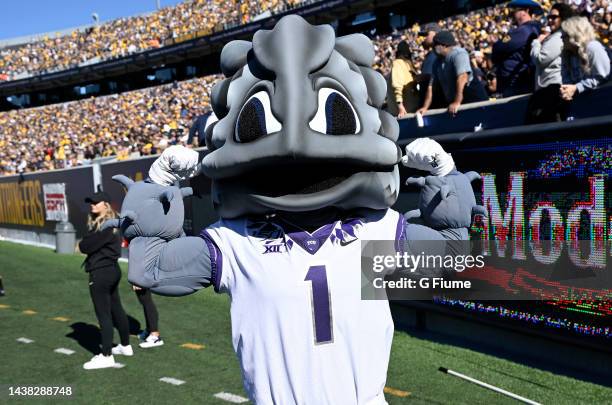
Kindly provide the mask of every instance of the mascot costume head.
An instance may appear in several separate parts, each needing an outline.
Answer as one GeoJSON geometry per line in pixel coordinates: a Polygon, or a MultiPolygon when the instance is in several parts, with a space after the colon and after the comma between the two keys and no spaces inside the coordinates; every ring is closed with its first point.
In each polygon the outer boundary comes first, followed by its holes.
{"type": "Polygon", "coordinates": [[[212,93],[212,107],[219,120],[207,129],[207,145],[210,151],[202,161],[202,172],[213,181],[213,203],[221,217],[230,218],[248,214],[260,214],[278,211],[303,212],[334,206],[342,209],[365,208],[382,209],[393,205],[399,194],[399,175],[397,164],[401,158],[401,150],[396,146],[399,130],[397,120],[381,109],[385,100],[385,79],[372,69],[374,50],[370,40],[361,33],[337,38],[330,26],[313,26],[300,17],[291,15],[281,19],[274,29],[257,31],[252,42],[234,41],[225,46],[221,54],[221,67],[226,78],[215,86],[212,93]]]}
{"type": "MultiPolygon", "coordinates": [[[[211,101],[217,120],[206,128],[206,145],[209,151],[200,163],[195,152],[176,146],[168,148],[152,166],[149,175],[149,183],[167,186],[202,173],[211,179],[213,206],[221,218],[234,218],[246,215],[258,215],[282,212],[290,214],[309,213],[331,208],[347,211],[358,209],[382,210],[392,206],[398,198],[400,186],[398,163],[402,161],[407,166],[432,172],[435,176],[427,181],[419,206],[420,212],[426,214],[422,219],[433,219],[430,228],[438,230],[448,227],[469,227],[471,215],[466,219],[465,213],[473,211],[475,200],[469,182],[480,177],[475,173],[466,178],[443,179],[448,173],[464,176],[454,169],[452,158],[435,141],[425,138],[411,143],[404,158],[396,142],[400,133],[397,119],[384,110],[387,83],[381,74],[373,70],[374,46],[363,33],[336,38],[330,25],[313,26],[299,16],[289,15],[281,19],[272,30],[261,30],[255,33],[252,42],[239,40],[228,43],[222,50],[220,65],[226,78],[213,87],[211,101]],[[451,194],[453,199],[437,198],[451,194]],[[460,211],[453,204],[459,200],[460,211]]],[[[133,206],[137,198],[125,200],[122,211],[128,214],[138,208],[133,206]]],[[[428,235],[420,234],[417,238],[430,239],[428,235]]],[[[408,217],[420,216],[412,210],[408,217]]],[[[178,198],[173,205],[180,208],[178,198]]]]}

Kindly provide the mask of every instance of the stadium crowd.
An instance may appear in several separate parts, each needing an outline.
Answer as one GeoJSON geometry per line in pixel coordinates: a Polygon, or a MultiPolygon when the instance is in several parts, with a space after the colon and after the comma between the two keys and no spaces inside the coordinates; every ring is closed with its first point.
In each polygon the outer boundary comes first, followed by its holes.
{"type": "Polygon", "coordinates": [[[207,77],[107,96],[22,110],[13,110],[0,113],[0,175],[6,175],[41,170],[57,169],[87,164],[96,157],[116,156],[120,160],[135,156],[156,154],[168,146],[186,141],[190,125],[195,117],[203,114],[209,105],[209,93],[218,76],[207,77]]]}
{"type": "Polygon", "coordinates": [[[266,11],[273,14],[298,5],[303,0],[188,0],[146,15],[122,18],[89,27],[81,30],[77,29],[66,35],[49,36],[39,41],[0,50],[0,80],[9,80],[23,76],[64,70],[88,62],[95,62],[124,56],[163,46],[167,40],[193,34],[203,35],[222,30],[229,26],[248,23],[266,11]]]}
{"type": "MultiPolygon", "coordinates": [[[[447,30],[453,33],[459,45],[468,51],[479,67],[486,67],[486,56],[491,56],[493,44],[499,40],[506,39],[513,25],[511,11],[504,3],[491,7],[478,10],[462,15],[453,16],[435,23],[441,30],[447,30]]],[[[409,44],[412,54],[412,60],[418,72],[428,51],[423,45],[425,38],[423,34],[423,28],[430,24],[421,24],[415,23],[410,29],[393,32],[388,35],[380,35],[373,38],[376,50],[375,68],[385,75],[390,74],[397,47],[401,41],[405,41],[409,44]]],[[[578,15],[588,15],[592,24],[596,29],[602,43],[608,46],[612,46],[612,0],[563,0],[571,6],[578,15]]],[[[545,0],[540,2],[543,12],[537,17],[542,25],[546,25],[546,16],[555,1],[545,0]]]]}
{"type": "Polygon", "coordinates": [[[541,4],[534,0],[514,0],[508,3],[422,26],[414,25],[411,29],[395,33],[375,42],[377,46],[375,66],[380,72],[389,76],[393,95],[390,110],[402,117],[409,113],[425,114],[430,108],[446,108],[451,115],[456,115],[461,105],[496,98],[532,93],[525,123],[535,123],[566,120],[574,97],[603,85],[610,77],[610,24],[604,24],[611,19],[612,5],[608,0],[565,0],[553,4],[548,0],[541,4]]]}
{"type": "MultiPolygon", "coordinates": [[[[570,0],[554,4],[546,0],[541,5],[530,0],[515,0],[509,4],[497,6],[429,24],[415,25],[404,31],[373,39],[376,51],[375,68],[388,77],[394,95],[387,99],[398,104],[397,116],[416,111],[424,113],[431,107],[447,107],[451,114],[456,114],[461,104],[515,94],[535,92],[529,110],[538,113],[526,121],[541,122],[563,119],[563,112],[576,94],[597,87],[610,75],[610,61],[604,49],[610,45],[610,20],[612,2],[605,0],[570,0]],[[517,54],[523,65],[530,64],[527,79],[519,83],[517,78],[503,78],[500,73],[507,63],[515,72],[517,54]],[[523,43],[502,59],[499,50],[514,45],[518,41],[523,43]],[[411,78],[409,83],[399,81],[396,76],[411,78]],[[447,60],[452,69],[442,66],[442,60],[447,60]],[[542,55],[547,54],[550,61],[544,64],[542,55]],[[427,76],[424,61],[430,59],[427,76]],[[589,14],[589,19],[573,15],[589,14]],[[519,34],[529,34],[522,40],[519,34]],[[407,95],[414,101],[406,102],[407,95]]],[[[209,96],[212,86],[221,76],[213,75],[202,78],[102,97],[29,109],[0,112],[0,175],[77,166],[99,157],[115,156],[119,159],[158,153],[168,145],[188,142],[189,127],[209,111],[209,96]]],[[[241,13],[246,20],[265,9],[274,10],[288,2],[250,0],[241,13]]],[[[220,6],[221,2],[202,2],[195,0],[159,12],[191,13],[182,7],[205,4],[209,7],[220,6]]],[[[195,30],[196,24],[185,27],[173,27],[173,33],[195,30]]]]}

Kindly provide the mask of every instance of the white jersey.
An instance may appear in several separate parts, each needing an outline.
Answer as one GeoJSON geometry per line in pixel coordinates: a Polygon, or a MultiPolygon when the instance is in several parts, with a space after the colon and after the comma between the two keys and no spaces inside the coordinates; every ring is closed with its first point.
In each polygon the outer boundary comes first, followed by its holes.
{"type": "Polygon", "coordinates": [[[240,363],[246,392],[256,404],[385,404],[384,389],[394,328],[387,300],[371,301],[361,300],[361,256],[359,240],[395,240],[403,230],[404,220],[399,213],[390,209],[372,212],[363,218],[340,221],[325,226],[310,234],[274,217],[266,222],[254,222],[248,219],[222,220],[210,226],[202,234],[211,252],[213,281],[216,290],[230,294],[233,345],[240,363]]]}

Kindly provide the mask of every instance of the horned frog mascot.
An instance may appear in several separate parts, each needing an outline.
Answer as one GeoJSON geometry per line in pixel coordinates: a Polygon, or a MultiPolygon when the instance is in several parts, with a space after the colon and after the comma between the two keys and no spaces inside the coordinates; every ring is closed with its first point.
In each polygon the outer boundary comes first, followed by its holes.
{"type": "Polygon", "coordinates": [[[292,14],[281,19],[272,30],[256,31],[252,41],[231,41],[221,52],[221,67],[226,79],[217,83],[212,92],[212,107],[219,120],[207,129],[208,153],[200,163],[196,152],[179,146],[167,149],[152,165],[147,181],[135,183],[122,175],[115,178],[128,188],[119,220],[108,225],[120,226],[129,241],[129,282],[164,295],[182,296],[208,286],[230,295],[233,345],[239,360],[245,389],[252,401],[259,404],[386,404],[383,392],[394,328],[388,302],[360,300],[360,240],[403,240],[465,238],[476,202],[469,182],[478,175],[457,172],[451,157],[432,139],[419,139],[408,145],[404,164],[432,173],[429,177],[409,180],[424,189],[418,211],[410,212],[409,217],[422,216],[426,225],[409,224],[400,213],[389,208],[397,199],[400,185],[398,165],[403,155],[396,143],[399,133],[398,121],[382,109],[386,93],[385,79],[371,68],[375,50],[366,36],[358,34],[336,38],[331,26],[315,26],[292,14]],[[203,230],[198,237],[184,237],[182,196],[190,195],[190,189],[179,190],[173,183],[200,174],[212,179],[213,204],[221,219],[203,230]]]}

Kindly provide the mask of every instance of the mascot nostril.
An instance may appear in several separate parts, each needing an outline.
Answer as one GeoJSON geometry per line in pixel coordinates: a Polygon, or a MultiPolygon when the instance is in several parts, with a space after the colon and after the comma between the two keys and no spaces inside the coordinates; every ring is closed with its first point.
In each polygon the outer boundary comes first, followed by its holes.
{"type": "Polygon", "coordinates": [[[213,87],[211,103],[218,121],[206,131],[207,155],[200,161],[197,151],[172,145],[152,164],[147,181],[135,183],[124,176],[113,177],[128,189],[122,207],[129,241],[129,281],[163,295],[182,296],[209,286],[231,296],[232,339],[243,373],[244,387],[253,403],[348,403],[385,404],[384,390],[394,325],[387,300],[361,300],[361,244],[356,241],[389,240],[411,249],[410,241],[467,239],[472,215],[486,213],[483,207],[477,205],[470,182],[480,177],[475,172],[459,173],[452,159],[437,142],[423,137],[407,145],[404,158],[396,143],[399,135],[399,123],[383,109],[387,81],[372,68],[375,50],[367,37],[357,34],[336,38],[331,26],[314,26],[295,14],[281,18],[273,29],[257,31],[252,41],[232,41],[222,48],[220,66],[226,78],[213,87]],[[171,186],[175,182],[204,174],[211,179],[213,207],[221,219],[204,229],[199,236],[186,236],[182,230],[184,215],[183,199],[194,191],[171,186]],[[420,188],[419,207],[403,215],[390,208],[399,196],[400,182],[398,161],[432,175],[408,179],[406,183],[420,188]],[[423,224],[408,222],[418,218],[423,224]]]}

